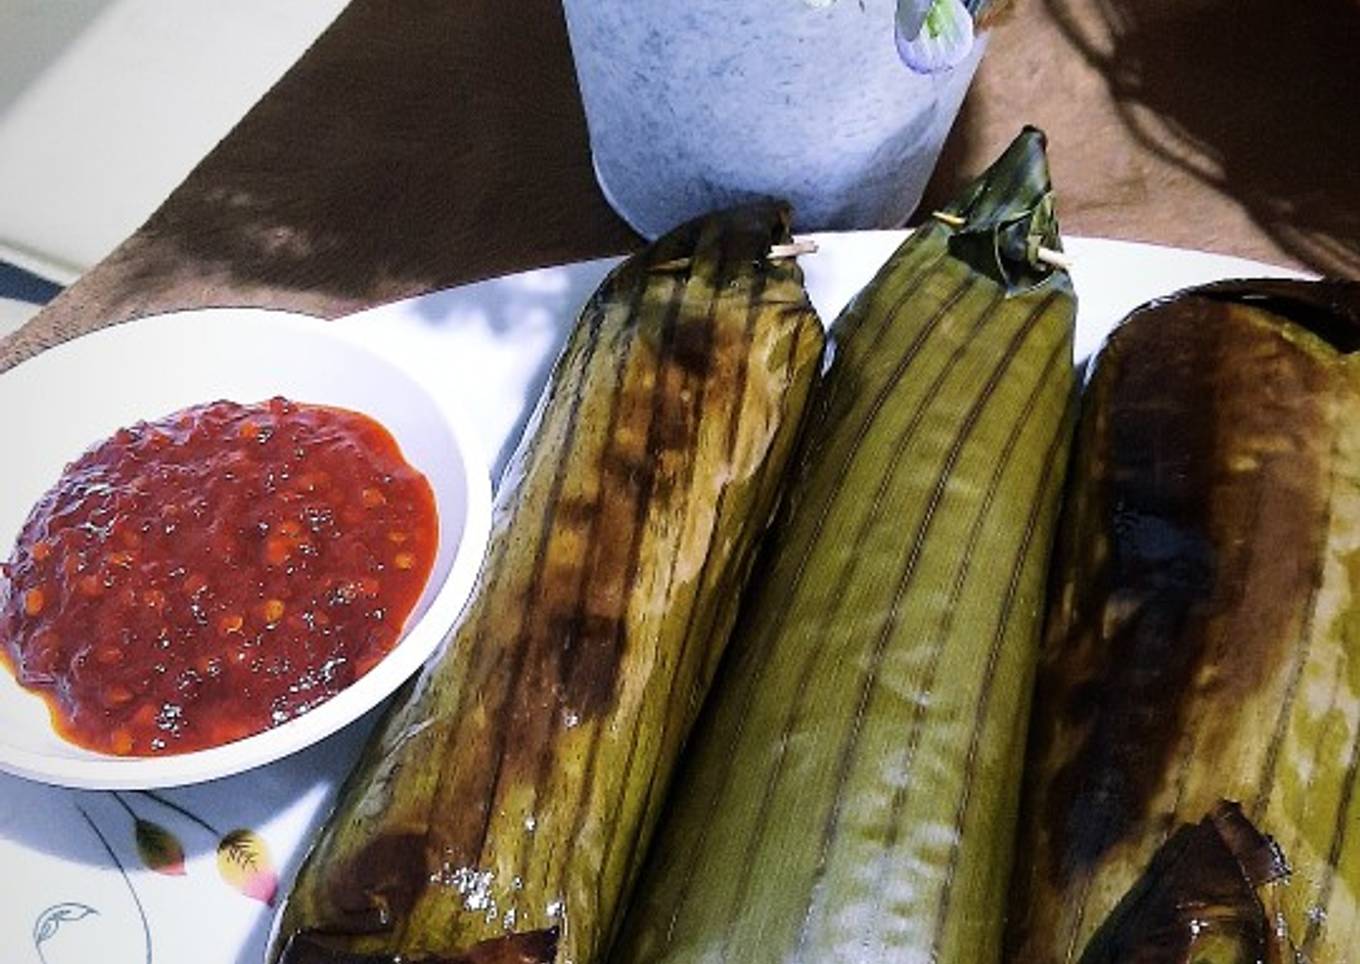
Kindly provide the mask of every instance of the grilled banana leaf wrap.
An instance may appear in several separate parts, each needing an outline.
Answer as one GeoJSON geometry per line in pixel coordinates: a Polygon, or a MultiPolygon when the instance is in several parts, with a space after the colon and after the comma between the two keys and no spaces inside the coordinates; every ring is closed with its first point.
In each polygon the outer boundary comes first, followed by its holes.
{"type": "Polygon", "coordinates": [[[821,360],[824,336],[793,258],[767,259],[771,245],[789,241],[787,209],[764,203],[722,213],[680,227],[615,269],[581,311],[498,499],[488,554],[472,601],[451,638],[380,724],[297,877],[277,925],[271,957],[290,962],[592,962],[600,959],[657,815],[675,762],[727,640],[758,537],[766,528],[821,360]]]}
{"type": "Polygon", "coordinates": [[[1107,340],[1087,385],[1051,587],[1050,611],[1036,691],[1007,949],[1014,964],[1339,964],[1360,959],[1360,804],[1356,792],[1360,755],[1360,355],[1360,284],[1263,280],[1222,283],[1185,291],[1135,311],[1107,340]]]}
{"type": "Polygon", "coordinates": [[[612,959],[618,962],[932,962],[985,964],[999,953],[1024,738],[1050,545],[1072,425],[1074,297],[1068,276],[1039,259],[1038,248],[1059,248],[1041,133],[1029,130],[933,224],[914,233],[833,325],[834,361],[818,393],[785,505],[763,553],[729,650],[686,757],[612,959]]]}

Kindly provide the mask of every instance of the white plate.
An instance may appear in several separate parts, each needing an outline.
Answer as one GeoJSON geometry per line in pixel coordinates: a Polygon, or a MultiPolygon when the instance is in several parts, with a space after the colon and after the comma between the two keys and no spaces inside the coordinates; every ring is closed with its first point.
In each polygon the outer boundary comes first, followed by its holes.
{"type": "Polygon", "coordinates": [[[484,550],[490,519],[490,483],[477,440],[469,434],[455,406],[437,386],[426,386],[386,358],[319,319],[265,310],[213,309],[152,317],[105,329],[50,350],[0,376],[0,412],[16,414],[5,441],[4,497],[0,501],[0,551],[7,557],[32,504],[56,481],[64,465],[123,425],[164,416],[190,405],[222,399],[252,403],[280,394],[298,401],[341,406],[373,416],[393,433],[406,458],[426,475],[435,491],[439,520],[439,548],[430,578],[397,646],[372,670],[324,704],[280,726],[221,747],[165,757],[117,757],[80,749],[55,734],[44,701],[20,687],[10,673],[0,673],[0,769],[42,781],[89,788],[148,788],[204,781],[264,764],[318,741],[376,706],[425,661],[455,621],[471,589],[484,550]]]}
{"type": "MultiPolygon", "coordinates": [[[[335,324],[358,334],[381,326],[383,345],[402,358],[405,366],[427,378],[443,378],[464,409],[478,413],[478,425],[488,452],[496,453],[492,476],[497,479],[575,313],[618,258],[609,258],[539,269],[393,303],[348,316],[335,324]]],[[[1075,354],[1079,361],[1093,352],[1117,320],[1141,303],[1191,285],[1227,278],[1248,276],[1299,277],[1298,272],[1233,257],[1137,243],[1069,237],[1063,241],[1076,263],[1072,273],[1079,299],[1075,354]]],[[[826,324],[831,324],[843,306],[872,276],[908,234],[903,230],[810,234],[821,246],[817,254],[800,258],[811,299],[826,324]]]]}
{"type": "MultiPolygon", "coordinates": [[[[193,961],[197,964],[256,964],[262,959],[273,910],[235,890],[219,874],[215,851],[220,835],[233,828],[250,827],[267,843],[282,886],[286,887],[359,751],[376,714],[370,714],[329,739],[274,763],[230,778],[165,792],[160,796],[179,810],[140,794],[82,793],[0,776],[0,867],[23,888],[0,889],[0,946],[20,961],[87,964],[93,947],[109,961],[193,961]],[[183,875],[169,876],[143,866],[130,810],[182,840],[186,858],[183,875]],[[33,939],[49,931],[39,955],[33,939]]],[[[453,401],[476,415],[470,431],[503,464],[573,316],[614,261],[602,260],[532,271],[383,306],[332,323],[332,330],[385,353],[424,383],[446,386],[453,401]]],[[[1285,270],[1221,256],[1137,244],[1075,239],[1067,245],[1078,261],[1074,276],[1080,297],[1076,354],[1085,356],[1129,308],[1188,285],[1231,277],[1294,274],[1285,270]]],[[[821,253],[803,260],[813,301],[828,323],[903,238],[902,231],[821,236],[821,253]]]]}

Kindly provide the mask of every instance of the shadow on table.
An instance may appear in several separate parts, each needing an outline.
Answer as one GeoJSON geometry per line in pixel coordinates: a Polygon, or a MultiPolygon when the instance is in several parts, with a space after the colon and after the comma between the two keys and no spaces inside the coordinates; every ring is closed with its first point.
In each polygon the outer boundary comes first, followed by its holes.
{"type": "Polygon", "coordinates": [[[139,290],[185,287],[184,265],[222,273],[234,295],[250,299],[259,290],[268,303],[329,316],[423,292],[532,267],[617,252],[635,246],[638,240],[608,208],[593,180],[584,123],[559,3],[537,0],[514,16],[499,15],[492,0],[452,4],[428,1],[410,4],[352,3],[313,47],[197,168],[120,254],[127,259],[116,277],[119,300],[133,300],[139,290]],[[297,304],[280,305],[278,292],[299,291],[297,304]]]}
{"type": "Polygon", "coordinates": [[[1360,57],[1360,5],[1352,0],[1316,0],[1284,5],[1275,0],[1043,0],[1055,21],[1084,58],[1106,78],[1123,122],[1144,146],[1239,202],[1270,236],[1297,258],[1323,273],[1360,275],[1360,190],[1354,176],[1360,152],[1360,57]]]}
{"type": "Polygon", "coordinates": [[[430,346],[447,357],[445,378],[458,379],[463,410],[486,414],[488,403],[497,409],[495,430],[482,426],[497,449],[490,453],[493,484],[499,481],[534,411],[552,367],[581,310],[602,279],[611,262],[595,261],[561,265],[490,280],[423,296],[411,304],[412,313],[441,340],[430,346]],[[476,373],[468,369],[467,358],[478,358],[476,373]]]}

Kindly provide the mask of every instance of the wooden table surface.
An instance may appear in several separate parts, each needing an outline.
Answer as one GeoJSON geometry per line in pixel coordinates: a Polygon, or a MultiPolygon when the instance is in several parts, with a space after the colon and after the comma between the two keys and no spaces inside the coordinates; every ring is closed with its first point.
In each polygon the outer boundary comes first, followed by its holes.
{"type": "MultiPolygon", "coordinates": [[[[0,342],[0,370],[78,333],[145,314],[210,305],[270,306],[331,317],[398,298],[534,266],[627,251],[640,241],[608,208],[592,178],[586,134],[558,0],[408,0],[402,4],[354,0],[322,37],[199,165],[142,228],[19,331],[0,342]]],[[[1276,0],[1024,0],[998,28],[922,208],[938,202],[959,180],[983,168],[1025,122],[1048,131],[1060,215],[1067,232],[1201,248],[1331,273],[1360,276],[1360,120],[1360,5],[1352,0],[1312,0],[1284,14],[1276,0]]]]}

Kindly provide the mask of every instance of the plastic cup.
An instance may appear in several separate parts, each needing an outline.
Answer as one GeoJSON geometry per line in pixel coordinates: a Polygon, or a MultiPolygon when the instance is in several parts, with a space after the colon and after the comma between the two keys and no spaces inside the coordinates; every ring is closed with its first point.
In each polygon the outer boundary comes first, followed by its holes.
{"type": "Polygon", "coordinates": [[[721,207],[760,197],[779,197],[793,203],[798,230],[830,230],[900,226],[917,205],[982,54],[985,34],[957,66],[938,73],[920,73],[905,64],[895,42],[894,0],[748,0],[565,0],[564,7],[588,126],[596,176],[610,204],[639,233],[651,239],[684,220],[721,207]]]}

